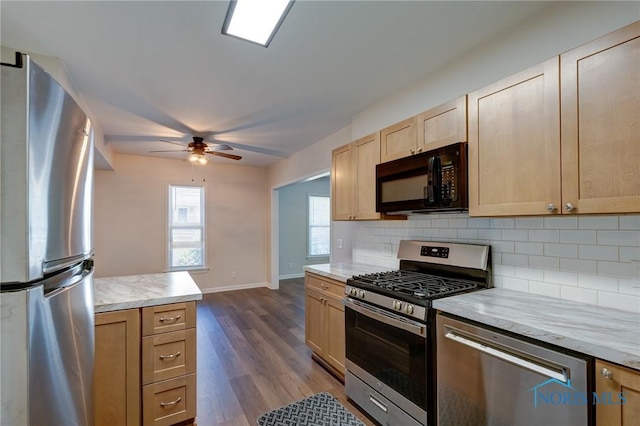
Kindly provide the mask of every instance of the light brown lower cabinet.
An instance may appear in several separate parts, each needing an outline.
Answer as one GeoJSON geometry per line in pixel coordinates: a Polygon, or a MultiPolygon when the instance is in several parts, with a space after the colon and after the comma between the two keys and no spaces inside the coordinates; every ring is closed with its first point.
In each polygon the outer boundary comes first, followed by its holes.
{"type": "Polygon", "coordinates": [[[345,320],[344,307],[341,302],[344,291],[344,283],[307,272],[305,276],[305,341],[308,347],[311,348],[316,358],[320,361],[330,370],[339,377],[344,378],[345,370],[345,320]]]}
{"type": "Polygon", "coordinates": [[[196,333],[195,301],[95,314],[96,342],[95,346],[96,360],[94,374],[95,425],[126,425],[163,426],[194,423],[196,414],[196,333]]]}
{"type": "Polygon", "coordinates": [[[603,361],[596,360],[596,392],[601,400],[596,406],[596,426],[640,426],[640,372],[603,361]]]}

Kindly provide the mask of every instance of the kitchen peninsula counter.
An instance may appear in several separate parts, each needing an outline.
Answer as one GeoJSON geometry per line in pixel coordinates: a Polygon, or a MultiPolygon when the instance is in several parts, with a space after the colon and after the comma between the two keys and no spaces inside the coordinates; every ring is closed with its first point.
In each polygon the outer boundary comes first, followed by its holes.
{"type": "Polygon", "coordinates": [[[96,278],[94,282],[94,297],[95,313],[107,312],[128,309],[199,300],[202,298],[202,293],[187,271],[176,272],[96,278]]]}
{"type": "Polygon", "coordinates": [[[543,342],[589,355],[640,371],[640,312],[632,312],[533,294],[494,288],[435,300],[432,306],[441,311],[543,342]]]}

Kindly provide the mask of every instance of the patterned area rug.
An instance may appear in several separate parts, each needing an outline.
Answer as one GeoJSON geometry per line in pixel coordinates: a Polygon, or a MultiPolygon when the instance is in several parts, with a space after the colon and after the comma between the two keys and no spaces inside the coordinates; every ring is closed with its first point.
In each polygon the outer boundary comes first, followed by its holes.
{"type": "Polygon", "coordinates": [[[364,426],[364,424],[342,405],[337,399],[327,392],[323,392],[306,398],[283,407],[269,412],[262,415],[257,419],[258,426],[364,426]]]}

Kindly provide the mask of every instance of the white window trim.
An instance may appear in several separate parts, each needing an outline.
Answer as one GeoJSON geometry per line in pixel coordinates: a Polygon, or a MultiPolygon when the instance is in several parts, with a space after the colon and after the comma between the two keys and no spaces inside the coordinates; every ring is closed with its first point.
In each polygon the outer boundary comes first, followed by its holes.
{"type": "MultiPolygon", "coordinates": [[[[311,197],[319,197],[328,198],[330,203],[330,196],[325,194],[321,194],[307,193],[307,210],[306,214],[307,224],[306,230],[307,242],[307,253],[306,259],[309,260],[330,259],[330,252],[326,254],[314,255],[310,254],[311,252],[311,238],[310,209],[310,203],[311,197]]],[[[328,226],[330,231],[331,227],[331,218],[328,226]]],[[[331,246],[330,241],[329,242],[329,251],[331,246]]]]}
{"type": "MultiPolygon", "coordinates": [[[[169,184],[167,192],[168,195],[167,202],[168,221],[167,226],[167,247],[166,260],[167,272],[188,271],[193,272],[208,271],[206,251],[206,232],[205,187],[201,185],[169,184]],[[171,267],[172,256],[171,250],[172,248],[171,233],[173,229],[200,229],[202,237],[202,265],[171,267]],[[172,202],[172,187],[182,187],[197,188],[201,189],[200,194],[200,208],[201,226],[173,225],[172,202]]],[[[183,247],[187,248],[191,246],[196,246],[185,242],[183,247]]],[[[201,247],[198,243],[197,247],[201,247]]]]}

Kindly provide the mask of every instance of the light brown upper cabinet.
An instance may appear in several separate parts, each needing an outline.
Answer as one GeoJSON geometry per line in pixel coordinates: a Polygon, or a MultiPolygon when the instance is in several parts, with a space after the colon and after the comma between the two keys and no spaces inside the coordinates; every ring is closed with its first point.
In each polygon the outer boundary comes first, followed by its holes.
{"type": "Polygon", "coordinates": [[[461,142],[467,142],[467,97],[466,95],[425,111],[417,116],[417,148],[418,152],[426,151],[461,142]]]}
{"type": "Polygon", "coordinates": [[[376,132],[332,151],[331,196],[333,220],[374,220],[381,219],[381,215],[376,210],[375,166],[380,163],[380,144],[379,133],[376,132]]]}
{"type": "Polygon", "coordinates": [[[561,98],[562,184],[563,212],[590,213],[623,213],[640,212],[640,21],[632,24],[561,55],[561,98]]]}
{"type": "Polygon", "coordinates": [[[555,57],[549,60],[492,84],[468,95],[469,125],[469,213],[473,216],[534,215],[557,213],[561,201],[560,164],[559,58],[555,57]]]}
{"type": "Polygon", "coordinates": [[[414,154],[418,152],[417,141],[417,117],[415,116],[385,128],[380,131],[380,159],[382,163],[401,158],[406,157],[414,154]]]}

